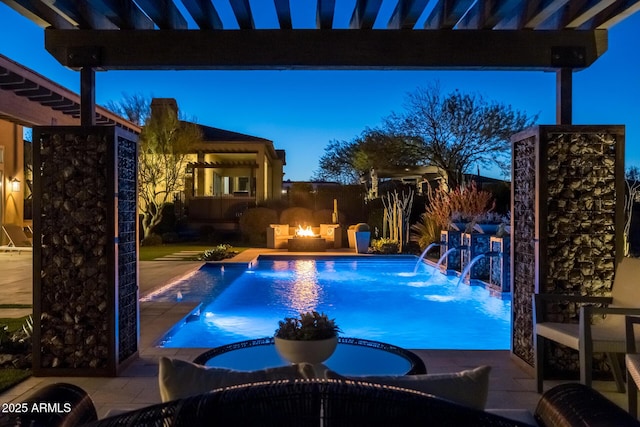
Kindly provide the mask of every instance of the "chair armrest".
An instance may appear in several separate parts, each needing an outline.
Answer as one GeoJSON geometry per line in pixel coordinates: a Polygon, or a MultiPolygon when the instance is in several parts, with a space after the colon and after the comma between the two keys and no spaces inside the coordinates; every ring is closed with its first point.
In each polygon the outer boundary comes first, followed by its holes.
{"type": "Polygon", "coordinates": [[[635,335],[634,330],[634,324],[640,324],[640,317],[627,315],[625,318],[626,336],[626,353],[633,354],[637,352],[636,345],[635,335]]]}
{"type": "Polygon", "coordinates": [[[585,304],[610,304],[612,301],[612,297],[594,296],[569,295],[557,294],[546,294],[533,294],[533,302],[534,324],[544,320],[545,308],[545,302],[569,302],[585,304]]]}
{"type": "Polygon", "coordinates": [[[630,315],[640,316],[640,308],[612,307],[580,306],[579,319],[580,324],[579,327],[580,339],[581,343],[591,343],[591,317],[596,314],[630,315]]]}

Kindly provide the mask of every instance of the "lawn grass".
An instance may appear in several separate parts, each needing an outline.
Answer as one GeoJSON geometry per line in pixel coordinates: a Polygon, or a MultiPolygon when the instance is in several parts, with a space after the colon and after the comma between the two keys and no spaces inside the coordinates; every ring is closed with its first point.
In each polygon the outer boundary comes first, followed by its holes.
{"type": "Polygon", "coordinates": [[[4,369],[0,369],[0,393],[1,393],[9,389],[15,385],[30,377],[32,374],[31,370],[25,370],[9,368],[4,369]]]}
{"type": "MultiPolygon", "coordinates": [[[[0,369],[0,393],[10,388],[31,376],[32,374],[31,370],[27,370],[8,368],[0,369]]],[[[20,329],[28,317],[28,315],[20,318],[0,318],[0,327],[8,326],[8,330],[12,332],[20,329]]],[[[1,306],[9,305],[13,305],[11,304],[4,304],[1,306]]],[[[16,306],[20,304],[12,304],[16,306]]]]}
{"type": "MultiPolygon", "coordinates": [[[[141,246],[139,250],[139,261],[151,261],[157,258],[183,251],[198,251],[202,253],[209,249],[214,248],[218,244],[209,244],[197,243],[189,244],[182,243],[178,244],[166,244],[154,246],[141,246]]],[[[240,247],[232,246],[232,251],[241,252],[247,249],[246,247],[240,247]]],[[[196,258],[194,255],[194,261],[196,258]]]]}

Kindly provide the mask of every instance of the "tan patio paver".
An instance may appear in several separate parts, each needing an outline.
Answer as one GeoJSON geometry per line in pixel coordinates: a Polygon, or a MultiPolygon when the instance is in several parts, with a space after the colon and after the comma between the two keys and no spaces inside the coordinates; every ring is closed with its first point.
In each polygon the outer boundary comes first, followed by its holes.
{"type": "MultiPolygon", "coordinates": [[[[167,349],[154,347],[155,342],[172,326],[193,309],[194,303],[141,303],[141,329],[140,358],[133,363],[118,378],[56,377],[38,378],[32,377],[0,395],[0,402],[19,402],[44,385],[57,382],[65,382],[78,385],[90,394],[97,408],[99,417],[103,417],[111,409],[134,409],[160,402],[157,380],[157,358],[162,355],[191,360],[207,349],[167,349]]],[[[533,412],[540,396],[536,393],[532,369],[523,369],[521,363],[513,359],[508,351],[414,350],[425,362],[429,373],[458,371],[484,364],[493,366],[487,408],[526,409],[533,412]]],[[[32,296],[32,258],[30,253],[0,253],[0,302],[30,304],[32,296]]],[[[169,283],[200,267],[202,262],[178,261],[141,261],[140,266],[140,291],[141,296],[169,283]]],[[[593,386],[626,410],[626,399],[624,394],[615,392],[615,383],[596,381],[593,386]]],[[[230,261],[248,263],[262,253],[284,253],[280,250],[260,249],[248,249],[230,261]]],[[[337,250],[334,254],[354,254],[352,250],[337,250]]],[[[547,388],[560,382],[547,381],[547,388]]],[[[8,314],[0,311],[0,317],[8,314]]]]}

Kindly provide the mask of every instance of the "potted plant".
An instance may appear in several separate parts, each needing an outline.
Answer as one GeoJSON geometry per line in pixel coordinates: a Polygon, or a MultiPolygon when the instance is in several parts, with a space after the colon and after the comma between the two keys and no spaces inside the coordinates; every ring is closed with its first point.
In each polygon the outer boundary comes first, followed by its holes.
{"type": "Polygon", "coordinates": [[[357,223],[354,228],[355,247],[357,253],[367,253],[368,251],[371,235],[369,225],[365,223],[357,223]]]}
{"type": "Polygon", "coordinates": [[[316,364],[321,363],[331,356],[337,345],[337,337],[340,330],[334,319],[329,319],[326,314],[315,311],[300,313],[299,317],[288,317],[280,321],[274,337],[276,350],[283,358],[293,363],[307,363],[316,364]]]}

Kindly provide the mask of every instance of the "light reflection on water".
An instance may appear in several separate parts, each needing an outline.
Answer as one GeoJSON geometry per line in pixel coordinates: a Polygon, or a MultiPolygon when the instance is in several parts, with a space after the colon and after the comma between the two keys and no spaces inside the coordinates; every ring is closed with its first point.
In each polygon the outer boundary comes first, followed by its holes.
{"type": "Polygon", "coordinates": [[[199,298],[205,301],[200,319],[190,322],[179,328],[165,340],[164,347],[212,347],[237,341],[273,335],[279,319],[309,310],[323,311],[336,320],[343,331],[343,335],[383,341],[407,348],[478,349],[509,349],[510,339],[511,301],[490,296],[489,292],[480,286],[457,285],[458,277],[446,277],[425,264],[414,274],[415,259],[390,260],[377,257],[373,260],[343,261],[294,260],[260,261],[255,269],[231,273],[228,267],[226,275],[215,274],[217,270],[203,268],[199,275],[191,279],[194,283],[192,294],[182,286],[184,300],[199,298]],[[207,295],[208,281],[216,282],[214,288],[215,298],[207,295]]]}

